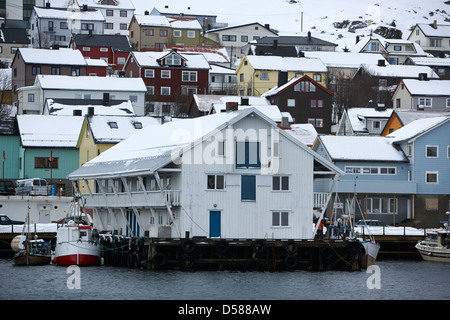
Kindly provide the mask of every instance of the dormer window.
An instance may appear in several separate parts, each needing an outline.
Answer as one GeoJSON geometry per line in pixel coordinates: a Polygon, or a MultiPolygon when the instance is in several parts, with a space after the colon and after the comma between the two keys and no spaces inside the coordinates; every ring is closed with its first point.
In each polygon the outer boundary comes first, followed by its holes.
{"type": "Polygon", "coordinates": [[[179,66],[181,65],[181,60],[180,56],[176,55],[177,54],[173,54],[168,56],[167,56],[165,60],[166,65],[170,65],[179,66]]]}
{"type": "Polygon", "coordinates": [[[112,122],[108,122],[108,126],[109,125],[111,129],[118,129],[118,127],[117,122],[110,121],[112,122]]]}
{"type": "Polygon", "coordinates": [[[143,127],[141,122],[134,122],[133,125],[135,129],[142,129],[143,127]]]}

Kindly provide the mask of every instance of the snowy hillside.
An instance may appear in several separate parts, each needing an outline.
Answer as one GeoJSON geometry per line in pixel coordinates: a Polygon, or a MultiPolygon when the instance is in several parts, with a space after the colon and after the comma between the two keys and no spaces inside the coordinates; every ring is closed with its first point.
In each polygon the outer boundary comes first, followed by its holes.
{"type": "Polygon", "coordinates": [[[150,11],[156,6],[163,6],[167,5],[171,8],[184,8],[185,11],[189,5],[191,12],[208,10],[217,16],[217,22],[227,22],[230,26],[255,22],[263,24],[270,24],[270,27],[278,31],[280,35],[297,34],[302,35],[311,30],[313,36],[339,44],[338,50],[346,47],[351,49],[355,43],[356,35],[368,35],[379,26],[390,26],[394,23],[397,29],[402,32],[402,38],[406,39],[409,35],[411,27],[418,23],[432,23],[435,19],[439,23],[445,23],[450,24],[450,1],[442,0],[315,0],[229,0],[225,1],[195,0],[165,0],[161,1],[143,0],[132,0],[137,12],[141,14],[146,10],[150,11]],[[362,29],[355,29],[353,33],[348,31],[350,25],[346,25],[345,20],[363,22],[355,24],[362,29]],[[339,24],[346,27],[338,28],[339,24]]]}

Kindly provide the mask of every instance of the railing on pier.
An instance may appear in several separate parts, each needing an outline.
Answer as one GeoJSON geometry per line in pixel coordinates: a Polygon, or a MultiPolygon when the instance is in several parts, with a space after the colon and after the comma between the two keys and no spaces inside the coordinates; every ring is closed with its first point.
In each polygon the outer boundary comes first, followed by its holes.
{"type": "Polygon", "coordinates": [[[326,192],[313,192],[314,200],[313,208],[323,208],[328,204],[331,194],[326,192]]]}

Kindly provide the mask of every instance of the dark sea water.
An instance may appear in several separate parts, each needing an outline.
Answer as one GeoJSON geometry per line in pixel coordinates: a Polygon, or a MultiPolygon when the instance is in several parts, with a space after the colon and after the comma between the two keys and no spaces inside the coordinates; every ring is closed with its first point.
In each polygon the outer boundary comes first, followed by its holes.
{"type": "Polygon", "coordinates": [[[72,268],[51,265],[23,267],[14,265],[11,259],[0,259],[0,300],[255,300],[440,300],[450,300],[450,264],[421,261],[379,261],[376,268],[369,271],[336,271],[314,272],[305,271],[277,272],[204,271],[185,272],[181,271],[168,271],[142,270],[108,266],[72,268]]]}

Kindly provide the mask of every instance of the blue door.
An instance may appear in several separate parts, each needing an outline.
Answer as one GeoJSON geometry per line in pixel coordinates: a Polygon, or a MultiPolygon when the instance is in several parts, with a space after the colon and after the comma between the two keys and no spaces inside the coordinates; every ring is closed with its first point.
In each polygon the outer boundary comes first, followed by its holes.
{"type": "Polygon", "coordinates": [[[255,201],[256,199],[256,176],[252,175],[242,175],[241,178],[241,201],[255,201]]]}
{"type": "Polygon", "coordinates": [[[219,211],[210,211],[210,237],[220,237],[221,235],[221,212],[219,211]]]}

